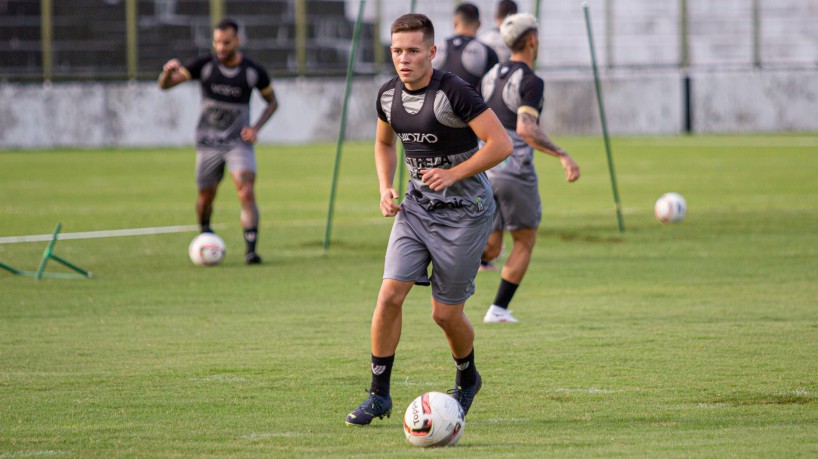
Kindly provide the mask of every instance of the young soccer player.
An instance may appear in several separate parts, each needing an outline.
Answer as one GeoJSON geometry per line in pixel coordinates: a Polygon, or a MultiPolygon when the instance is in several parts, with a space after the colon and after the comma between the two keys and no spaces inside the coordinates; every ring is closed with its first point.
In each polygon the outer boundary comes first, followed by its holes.
{"type": "Polygon", "coordinates": [[[422,14],[408,14],[397,19],[391,27],[391,55],[398,75],[379,89],[376,104],[378,116],[375,146],[375,163],[380,195],[380,210],[385,217],[395,217],[386,252],[383,279],[371,322],[371,383],[366,400],[345,418],[348,425],[368,425],[374,419],[391,415],[390,378],[401,333],[403,302],[415,282],[430,282],[432,287],[432,317],[445,336],[456,365],[455,387],[451,393],[467,413],[482,384],[474,359],[474,330],[464,312],[465,301],[472,295],[481,252],[491,229],[494,210],[494,199],[484,171],[497,164],[511,153],[511,143],[498,119],[473,88],[452,74],[433,69],[432,62],[436,51],[432,21],[422,14]],[[394,201],[399,198],[393,183],[397,162],[396,142],[399,138],[404,144],[409,178],[406,196],[401,206],[394,201]],[[434,266],[430,277],[425,276],[430,263],[434,266]],[[478,138],[486,143],[478,149],[478,138]]]}

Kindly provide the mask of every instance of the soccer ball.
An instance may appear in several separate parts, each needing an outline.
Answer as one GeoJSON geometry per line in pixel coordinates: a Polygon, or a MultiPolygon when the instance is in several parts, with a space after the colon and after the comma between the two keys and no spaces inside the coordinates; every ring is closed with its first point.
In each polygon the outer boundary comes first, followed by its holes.
{"type": "Polygon", "coordinates": [[[675,222],[679,222],[683,220],[686,214],[686,210],[687,206],[684,197],[677,193],[673,192],[669,192],[662,195],[656,202],[654,208],[655,217],[662,223],[675,222]]]}
{"type": "Polygon", "coordinates": [[[190,242],[189,249],[189,255],[192,262],[196,265],[201,265],[210,266],[218,264],[224,259],[226,247],[224,242],[218,235],[211,233],[201,233],[190,242]]]}
{"type": "Polygon", "coordinates": [[[418,397],[410,403],[405,413],[404,420],[404,434],[411,445],[421,447],[433,447],[454,446],[462,436],[465,425],[465,416],[462,408],[458,402],[449,395],[438,392],[427,392],[418,397]]]}

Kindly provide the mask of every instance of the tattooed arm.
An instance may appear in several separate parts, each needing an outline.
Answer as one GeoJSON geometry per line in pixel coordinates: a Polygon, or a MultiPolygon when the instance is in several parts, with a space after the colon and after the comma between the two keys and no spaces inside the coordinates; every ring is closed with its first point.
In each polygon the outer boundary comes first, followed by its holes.
{"type": "Polygon", "coordinates": [[[552,142],[551,140],[540,127],[538,122],[537,111],[532,108],[523,106],[518,112],[518,117],[516,131],[532,148],[558,158],[561,162],[563,168],[568,182],[573,182],[579,179],[580,175],[579,166],[567,152],[557,145],[552,142]]]}

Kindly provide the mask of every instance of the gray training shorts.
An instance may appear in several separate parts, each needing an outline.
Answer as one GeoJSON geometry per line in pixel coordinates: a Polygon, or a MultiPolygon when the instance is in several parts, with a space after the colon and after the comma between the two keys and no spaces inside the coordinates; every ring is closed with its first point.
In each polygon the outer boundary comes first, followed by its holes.
{"type": "Polygon", "coordinates": [[[428,217],[401,210],[395,218],[386,252],[383,278],[404,281],[422,281],[426,279],[427,270],[431,262],[433,267],[431,276],[432,294],[435,299],[445,304],[463,304],[475,291],[474,281],[480,262],[481,255],[491,230],[492,219],[488,216],[474,221],[475,226],[463,227],[454,227],[438,223],[428,217]]]}
{"type": "Polygon", "coordinates": [[[256,172],[256,164],[254,152],[251,145],[243,144],[238,145],[222,148],[202,147],[198,147],[196,157],[196,182],[199,189],[213,188],[223,179],[225,164],[231,173],[246,171],[256,172]]]}
{"type": "Polygon", "coordinates": [[[528,184],[512,180],[505,180],[494,178],[491,182],[497,207],[494,217],[493,231],[498,231],[502,230],[511,231],[527,228],[536,228],[540,225],[542,208],[537,183],[528,184]]]}

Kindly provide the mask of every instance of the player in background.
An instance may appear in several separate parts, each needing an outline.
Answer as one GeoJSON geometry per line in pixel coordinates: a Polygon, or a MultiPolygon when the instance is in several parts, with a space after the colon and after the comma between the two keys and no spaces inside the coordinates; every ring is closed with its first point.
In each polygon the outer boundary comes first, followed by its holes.
{"type": "Polygon", "coordinates": [[[499,121],[474,88],[452,74],[433,69],[432,63],[436,50],[433,24],[424,14],[408,14],[398,18],[391,27],[391,56],[398,75],[380,88],[376,101],[377,121],[375,147],[375,165],[379,188],[379,205],[383,216],[395,218],[385,256],[384,273],[371,324],[371,383],[366,400],[345,418],[348,425],[367,425],[374,419],[391,415],[390,378],[401,333],[403,302],[415,283],[432,283],[432,317],[445,336],[456,366],[455,388],[450,392],[467,413],[483,382],[474,362],[474,330],[464,311],[465,301],[474,293],[474,282],[483,248],[491,231],[495,206],[490,185],[484,171],[499,163],[511,153],[511,142],[499,121]],[[397,139],[404,143],[409,180],[406,194],[401,206],[395,202],[400,197],[393,184],[397,163],[397,139]],[[434,267],[431,276],[426,277],[430,263],[434,267]],[[478,138],[485,143],[478,147],[478,138]]]}
{"type": "Polygon", "coordinates": [[[256,174],[256,164],[253,145],[257,140],[258,133],[276,110],[278,106],[268,73],[262,66],[246,57],[240,50],[239,25],[231,19],[225,19],[217,24],[213,32],[213,46],[215,53],[191,59],[183,65],[176,59],[169,60],[164,66],[158,80],[159,87],[164,90],[169,89],[189,80],[200,80],[202,94],[199,121],[196,130],[196,181],[198,189],[196,212],[202,232],[211,232],[211,217],[218,186],[224,175],[225,164],[228,168],[236,188],[241,207],[241,221],[246,245],[245,262],[249,264],[260,264],[262,259],[256,252],[259,219],[254,190],[256,174]],[[250,98],[255,87],[268,104],[254,124],[250,125],[250,98]]]}
{"type": "Polygon", "coordinates": [[[506,17],[501,27],[502,38],[512,52],[509,62],[495,66],[481,81],[481,92],[488,105],[495,111],[512,140],[514,148],[513,154],[505,161],[487,172],[498,205],[494,227],[484,251],[482,262],[494,259],[500,254],[504,231],[510,231],[514,244],[501,273],[501,281],[494,301],[483,318],[485,323],[506,322],[517,322],[507,308],[528,268],[541,216],[541,204],[538,188],[538,180],[533,161],[533,153],[536,149],[559,159],[569,183],[580,178],[580,168],[567,152],[552,142],[539,126],[539,117],[543,108],[544,82],[532,70],[539,48],[537,22],[533,15],[523,13],[506,17]]]}
{"type": "Polygon", "coordinates": [[[479,10],[474,4],[465,2],[458,5],[454,12],[454,29],[455,35],[447,39],[439,49],[433,64],[435,68],[455,74],[476,88],[482,76],[498,62],[497,55],[492,49],[475,38],[477,31],[480,27],[479,10]]]}
{"type": "Polygon", "coordinates": [[[500,63],[505,63],[510,59],[511,51],[504,43],[500,31],[500,27],[503,21],[507,16],[518,13],[518,7],[515,1],[511,0],[500,0],[496,5],[494,17],[495,23],[495,27],[487,29],[480,33],[478,39],[492,48],[497,55],[500,63]]]}

